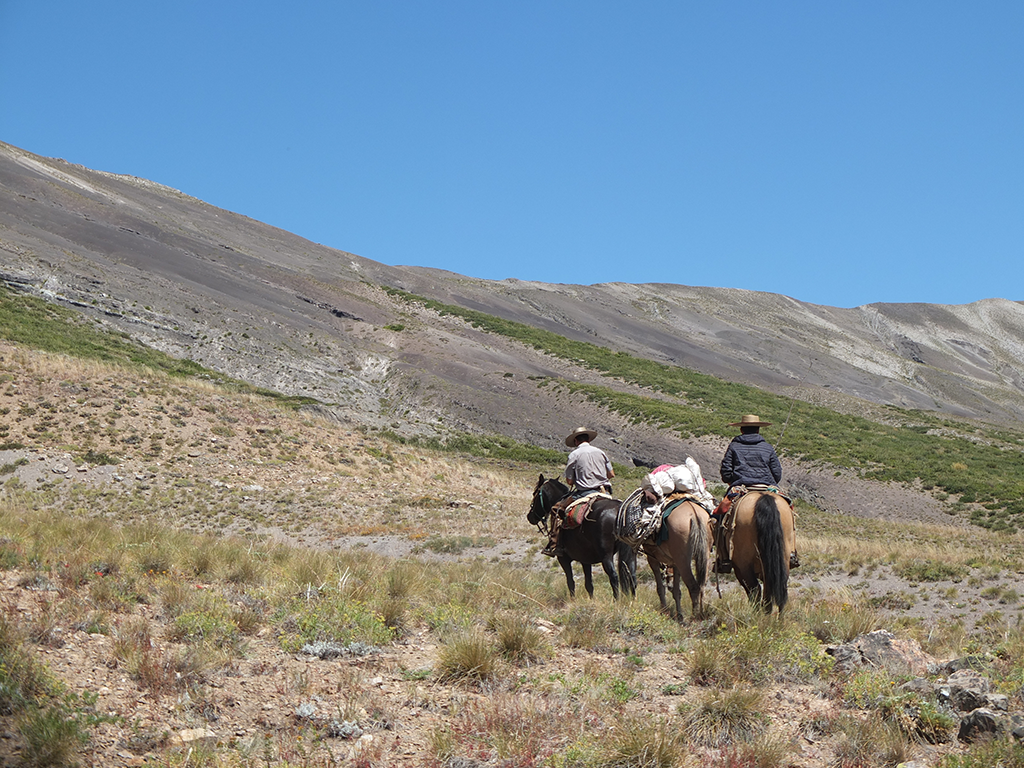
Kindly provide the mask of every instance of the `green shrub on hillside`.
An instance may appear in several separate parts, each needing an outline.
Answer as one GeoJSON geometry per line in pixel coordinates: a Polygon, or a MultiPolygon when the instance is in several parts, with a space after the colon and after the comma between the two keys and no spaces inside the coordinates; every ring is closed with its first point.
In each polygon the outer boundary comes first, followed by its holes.
{"type": "Polygon", "coordinates": [[[0,338],[52,353],[116,364],[142,367],[162,372],[175,377],[195,377],[213,381],[236,390],[273,398],[293,407],[317,403],[313,397],[289,396],[232,379],[209,369],[191,360],[176,358],[136,342],[126,334],[112,331],[90,323],[74,312],[29,295],[15,293],[0,285],[0,338]]]}
{"type": "Polygon", "coordinates": [[[507,337],[614,378],[678,398],[674,401],[626,393],[599,385],[539,379],[538,386],[561,386],[633,421],[675,431],[683,438],[715,435],[728,438],[735,430],[726,424],[740,414],[754,412],[774,420],[783,433],[778,439],[766,433],[784,455],[858,470],[865,479],[917,484],[957,496],[960,504],[986,504],[984,509],[971,511],[971,522],[995,530],[1013,530],[1024,525],[1024,479],[1018,471],[1024,449],[1024,435],[1003,428],[969,426],[930,413],[889,408],[896,426],[838,412],[690,370],[643,359],[587,342],[575,341],[541,329],[386,287],[390,294],[447,315],[460,317],[478,328],[507,337]]]}

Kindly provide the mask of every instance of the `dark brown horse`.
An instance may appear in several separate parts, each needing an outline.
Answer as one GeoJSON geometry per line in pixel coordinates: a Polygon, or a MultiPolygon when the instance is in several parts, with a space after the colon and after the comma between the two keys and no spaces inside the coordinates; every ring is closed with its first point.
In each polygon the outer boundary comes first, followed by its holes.
{"type": "MultiPolygon", "coordinates": [[[[619,599],[620,586],[634,596],[636,588],[636,553],[631,547],[617,539],[614,532],[620,501],[601,497],[594,501],[582,524],[574,528],[563,528],[559,535],[559,552],[556,557],[565,574],[570,595],[575,596],[575,585],[572,562],[580,562],[583,568],[585,590],[593,598],[592,564],[601,563],[610,581],[614,598],[619,599]]],[[[545,479],[544,475],[540,475],[527,518],[533,524],[546,533],[548,529],[551,507],[569,493],[568,488],[556,479],[545,479]]]]}
{"type": "Polygon", "coordinates": [[[676,503],[662,524],[667,530],[662,543],[656,543],[661,537],[656,535],[649,538],[641,545],[654,575],[658,594],[663,610],[667,611],[666,588],[661,566],[671,566],[673,573],[672,593],[675,600],[676,619],[682,622],[681,594],[680,579],[685,583],[691,600],[691,615],[697,619],[703,615],[703,592],[707,581],[710,556],[709,514],[700,504],[690,500],[683,500],[676,503]]]}
{"type": "Polygon", "coordinates": [[[733,507],[735,517],[731,538],[731,558],[736,577],[751,601],[762,605],[766,613],[771,613],[774,605],[781,614],[788,600],[788,585],[791,554],[796,552],[794,516],[792,508],[785,497],[771,492],[752,491],[743,495],[733,507]]]}

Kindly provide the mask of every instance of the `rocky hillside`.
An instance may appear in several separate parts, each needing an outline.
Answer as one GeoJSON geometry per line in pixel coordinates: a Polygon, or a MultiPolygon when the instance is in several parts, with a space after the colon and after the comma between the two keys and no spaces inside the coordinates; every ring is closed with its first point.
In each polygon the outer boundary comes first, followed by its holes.
{"type": "MultiPolygon", "coordinates": [[[[620,765],[663,748],[665,764],[834,766],[895,764],[990,765],[982,732],[1020,725],[1020,533],[969,528],[939,488],[864,481],[859,472],[825,461],[787,459],[787,482],[799,493],[801,566],[791,580],[791,619],[776,623],[751,614],[733,580],[708,589],[710,617],[680,625],[657,612],[651,577],[643,565],[637,601],[612,606],[603,575],[593,604],[567,601],[562,573],[537,553],[541,543],[523,516],[539,466],[419,449],[386,434],[498,433],[551,449],[579,422],[598,426],[605,446],[619,462],[690,455],[713,468],[726,438],[685,439],[654,421],[634,420],[573,387],[596,384],[625,396],[679,399],[472,325],[446,310],[405,300],[397,289],[668,364],[677,364],[885,423],[894,405],[1021,426],[1021,304],[996,299],[967,307],[881,306],[846,310],[812,306],[774,295],[678,286],[566,286],[473,280],[425,269],[391,267],[325,248],[146,181],[95,172],[0,145],[0,270],[6,286],[72,309],[84,319],[248,382],[317,401],[298,412],[230,388],[38,352],[28,343],[0,341],[0,476],[3,480],[0,635],[9,658],[39,660],[64,687],[63,712],[93,724],[85,764],[328,765],[535,765],[538,755],[590,766],[620,765]],[[338,612],[368,605],[394,633],[364,657],[347,645],[327,659],[301,646],[338,612]],[[462,626],[489,651],[510,627],[529,651],[499,658],[488,677],[450,655],[463,646],[462,626]],[[722,714],[742,715],[742,732],[720,734],[722,714]],[[583,752],[633,744],[637,752],[583,752]]],[[[34,731],[3,711],[0,764],[32,764],[34,731]]],[[[1020,455],[1020,433],[968,434],[995,454],[1020,455]]],[[[34,678],[5,660],[3,691],[34,678]]]]}
{"type": "Polygon", "coordinates": [[[769,620],[752,612],[733,577],[707,584],[707,618],[679,623],[658,611],[652,576],[641,559],[637,599],[612,604],[607,578],[597,569],[594,600],[569,601],[557,564],[538,553],[544,539],[524,520],[537,467],[417,449],[225,388],[42,353],[0,342],[0,656],[0,704],[12,702],[12,682],[30,689],[31,659],[62,685],[64,714],[90,735],[86,744],[0,709],[0,765],[437,766],[570,764],[600,768],[618,765],[792,766],[891,765],[912,759],[929,766],[987,765],[984,734],[1021,724],[1019,565],[1022,539],[979,530],[962,540],[954,529],[904,521],[897,538],[885,524],[802,509],[799,544],[804,562],[791,576],[787,620],[769,620]],[[389,633],[369,644],[361,607],[388,619],[389,633]],[[940,763],[972,749],[974,763],[940,763]],[[45,743],[64,744],[62,760],[45,743]]]}
{"type": "MultiPolygon", "coordinates": [[[[595,383],[637,393],[639,389],[513,340],[480,331],[463,320],[405,302],[385,289],[403,291],[556,332],[563,336],[859,414],[881,404],[926,410],[1018,426],[1024,424],[1024,304],[996,298],[967,306],[879,305],[842,309],[805,304],[780,295],[674,285],[554,285],[507,280],[494,283],[419,267],[393,267],[329,248],[207,204],[151,181],[99,172],[0,144],[0,276],[7,285],[55,301],[157,348],[275,391],[317,398],[337,417],[406,434],[498,433],[547,448],[560,448],[562,436],[579,423],[590,423],[617,440],[606,446],[617,461],[662,459],[692,452],[704,464],[721,453],[721,439],[706,446],[684,443],[675,432],[636,424],[596,404],[546,385],[551,381],[595,383]]],[[[766,415],[781,422],[785,413],[766,415]]]]}

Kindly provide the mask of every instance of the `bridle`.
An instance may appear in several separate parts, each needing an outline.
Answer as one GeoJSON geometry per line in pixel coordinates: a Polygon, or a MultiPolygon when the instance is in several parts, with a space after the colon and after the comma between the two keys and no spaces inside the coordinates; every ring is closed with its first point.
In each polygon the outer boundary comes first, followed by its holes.
{"type": "Polygon", "coordinates": [[[550,510],[550,504],[545,508],[545,489],[550,481],[547,481],[540,485],[534,493],[531,508],[531,516],[533,516],[535,510],[539,510],[539,515],[538,519],[534,524],[542,533],[548,533],[550,510]]]}
{"type": "Polygon", "coordinates": [[[539,509],[540,513],[540,517],[535,524],[539,531],[547,533],[549,529],[549,523],[551,508],[554,502],[550,498],[550,489],[557,490],[557,486],[558,482],[555,478],[551,478],[540,485],[534,492],[530,513],[532,515],[535,509],[539,509]]]}

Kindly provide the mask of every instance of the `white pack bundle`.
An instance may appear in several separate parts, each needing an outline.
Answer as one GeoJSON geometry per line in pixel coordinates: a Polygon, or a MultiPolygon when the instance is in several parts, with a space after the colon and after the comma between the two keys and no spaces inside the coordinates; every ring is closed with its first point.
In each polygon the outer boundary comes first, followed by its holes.
{"type": "Polygon", "coordinates": [[[641,483],[642,487],[653,492],[659,499],[675,492],[689,493],[700,499],[705,507],[714,508],[714,499],[706,489],[704,480],[699,466],[693,458],[688,456],[684,464],[664,469],[659,469],[645,476],[641,483]]]}
{"type": "Polygon", "coordinates": [[[646,475],[641,481],[641,485],[645,490],[652,491],[659,499],[675,491],[675,480],[669,474],[667,470],[660,470],[646,475]]]}

